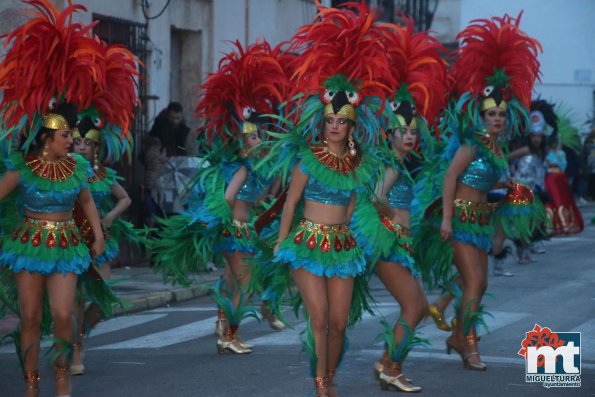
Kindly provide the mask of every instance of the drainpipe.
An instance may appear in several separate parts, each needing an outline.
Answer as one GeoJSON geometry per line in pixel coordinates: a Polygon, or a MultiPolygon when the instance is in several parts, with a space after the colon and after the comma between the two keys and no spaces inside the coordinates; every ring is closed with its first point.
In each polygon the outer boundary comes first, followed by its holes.
{"type": "Polygon", "coordinates": [[[249,19],[250,17],[249,11],[250,5],[250,0],[245,0],[245,42],[244,46],[246,47],[249,45],[250,29],[249,19]]]}

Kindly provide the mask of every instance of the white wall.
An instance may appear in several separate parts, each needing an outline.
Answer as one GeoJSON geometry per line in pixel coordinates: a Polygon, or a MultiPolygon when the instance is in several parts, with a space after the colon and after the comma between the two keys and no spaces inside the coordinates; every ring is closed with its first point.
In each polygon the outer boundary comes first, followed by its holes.
{"type": "MultiPolygon", "coordinates": [[[[211,7],[208,0],[172,0],[163,15],[155,19],[149,20],[147,33],[150,39],[149,48],[149,57],[146,64],[148,77],[148,95],[158,96],[159,100],[149,100],[146,108],[150,122],[162,108],[166,107],[170,100],[170,67],[171,27],[194,31],[202,31],[204,56],[202,58],[202,64],[203,76],[210,70],[213,61],[211,57],[212,49],[211,7]]],[[[76,2],[83,5],[88,9],[87,13],[80,14],[80,18],[87,23],[91,22],[92,12],[141,23],[145,22],[139,0],[77,0],[76,2]]],[[[150,17],[161,11],[167,0],[151,0],[151,7],[146,11],[150,17]]],[[[191,117],[193,104],[186,104],[186,111],[187,119],[191,117]]],[[[65,0],[54,0],[60,5],[65,0]]]]}
{"type": "MultiPolygon", "coordinates": [[[[502,15],[506,13],[515,16],[523,9],[521,28],[530,35],[538,39],[543,47],[543,53],[539,57],[542,75],[541,84],[535,85],[535,95],[541,94],[544,99],[565,103],[575,111],[582,124],[593,111],[593,91],[595,87],[595,22],[595,0],[461,0],[461,30],[473,19],[502,15]],[[583,74],[582,81],[574,77],[576,73],[583,74]]],[[[588,127],[580,124],[581,131],[587,131],[588,127]]]]}
{"type": "Polygon", "coordinates": [[[316,12],[316,8],[311,1],[303,0],[214,0],[214,62],[215,68],[224,53],[229,52],[232,47],[225,41],[239,40],[242,46],[246,46],[246,32],[248,32],[249,43],[253,43],[258,38],[264,38],[273,46],[290,38],[300,26],[312,20],[316,12]],[[248,17],[246,20],[246,11],[248,7],[248,17]]]}

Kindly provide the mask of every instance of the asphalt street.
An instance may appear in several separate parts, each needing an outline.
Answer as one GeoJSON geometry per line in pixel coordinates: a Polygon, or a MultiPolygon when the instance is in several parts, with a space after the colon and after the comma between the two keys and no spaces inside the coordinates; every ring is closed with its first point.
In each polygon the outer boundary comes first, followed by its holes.
{"type": "MultiPolygon", "coordinates": [[[[404,366],[407,376],[423,388],[423,396],[595,396],[595,225],[589,225],[581,235],[554,239],[545,243],[547,254],[535,255],[536,262],[520,266],[510,257],[507,267],[515,273],[514,278],[490,277],[488,290],[492,295],[484,301],[493,318],[488,318],[489,331],[481,333],[480,352],[489,369],[484,374],[464,369],[459,355],[446,355],[444,341],[448,334],[435,328],[431,320],[422,324],[421,335],[431,341],[431,347],[414,349],[404,366]],[[517,354],[526,332],[531,331],[536,323],[555,332],[581,332],[581,388],[544,388],[541,383],[525,383],[525,360],[517,354]]],[[[300,332],[304,329],[303,319],[297,319],[288,311],[293,328],[280,332],[272,331],[267,324],[251,320],[242,325],[240,333],[245,341],[255,345],[254,352],[248,355],[217,354],[213,332],[216,313],[214,305],[208,296],[179,304],[122,316],[100,323],[88,341],[85,360],[87,374],[73,379],[73,396],[99,397],[166,396],[251,397],[314,396],[307,357],[301,352],[300,332]]],[[[369,316],[348,332],[349,347],[336,379],[340,397],[387,396],[394,392],[381,391],[372,374],[372,364],[382,353],[383,345],[374,339],[382,330],[378,317],[369,316]]],[[[21,396],[22,380],[13,346],[0,346],[0,397],[21,396]]],[[[397,320],[399,308],[377,280],[372,285],[378,311],[390,321],[397,320]]],[[[40,367],[42,378],[42,396],[53,396],[52,374],[45,356],[40,367]]],[[[430,301],[437,296],[435,291],[429,295],[430,301]]],[[[584,218],[589,219],[594,215],[586,213],[584,218]]]]}

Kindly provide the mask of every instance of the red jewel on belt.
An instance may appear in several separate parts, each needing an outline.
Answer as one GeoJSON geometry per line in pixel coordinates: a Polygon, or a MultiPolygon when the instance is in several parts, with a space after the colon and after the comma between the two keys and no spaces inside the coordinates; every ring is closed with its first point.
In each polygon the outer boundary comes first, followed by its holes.
{"type": "Polygon", "coordinates": [[[305,233],[305,229],[302,229],[299,233],[295,235],[294,239],[294,243],[297,244],[301,244],[303,241],[305,233]]]}

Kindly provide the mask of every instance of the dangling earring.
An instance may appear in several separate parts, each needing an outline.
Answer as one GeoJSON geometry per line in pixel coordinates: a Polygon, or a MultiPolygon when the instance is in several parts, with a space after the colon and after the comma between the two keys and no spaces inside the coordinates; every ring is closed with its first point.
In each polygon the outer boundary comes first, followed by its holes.
{"type": "Polygon", "coordinates": [[[94,170],[98,170],[99,168],[98,156],[97,152],[95,152],[94,157],[93,164],[93,168],[94,170]]]}
{"type": "Polygon", "coordinates": [[[45,161],[48,155],[48,150],[49,146],[47,144],[43,146],[45,147],[44,148],[42,152],[42,157],[45,161]]]}
{"type": "Polygon", "coordinates": [[[354,140],[352,135],[350,135],[348,139],[348,143],[349,153],[352,157],[355,157],[357,153],[355,146],[354,140]]]}
{"type": "Polygon", "coordinates": [[[328,153],[329,152],[328,143],[327,139],[326,138],[322,138],[324,139],[322,140],[324,145],[324,151],[328,153]]]}

